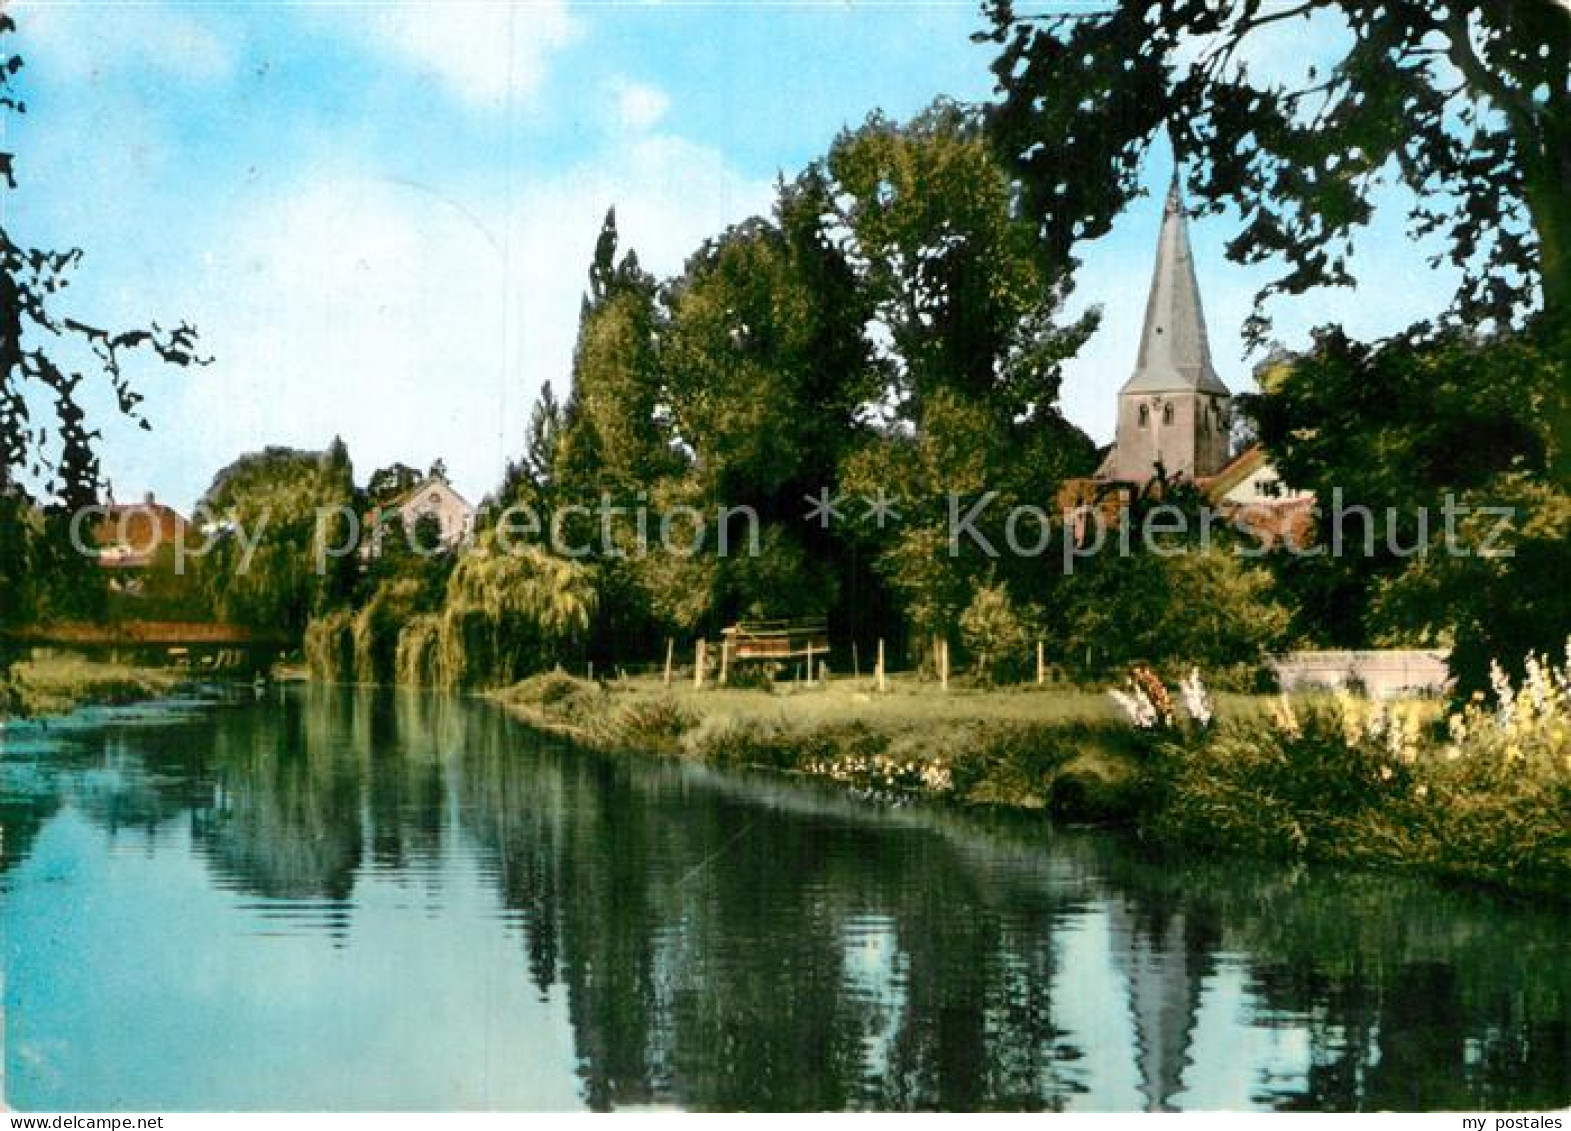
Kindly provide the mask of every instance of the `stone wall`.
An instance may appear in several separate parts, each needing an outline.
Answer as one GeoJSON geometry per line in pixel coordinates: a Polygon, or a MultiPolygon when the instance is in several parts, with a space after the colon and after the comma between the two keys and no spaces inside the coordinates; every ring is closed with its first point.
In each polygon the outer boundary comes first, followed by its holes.
{"type": "Polygon", "coordinates": [[[1267,666],[1274,672],[1283,691],[1322,689],[1360,688],[1374,699],[1413,694],[1438,696],[1446,693],[1449,676],[1446,667],[1447,652],[1443,650],[1373,650],[1369,651],[1304,651],[1268,656],[1267,666]]]}

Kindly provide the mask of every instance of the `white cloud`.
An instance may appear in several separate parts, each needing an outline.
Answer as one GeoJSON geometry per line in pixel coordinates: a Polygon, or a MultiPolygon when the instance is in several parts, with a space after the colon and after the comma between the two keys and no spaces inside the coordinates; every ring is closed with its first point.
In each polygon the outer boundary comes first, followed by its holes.
{"type": "Polygon", "coordinates": [[[160,432],[115,449],[110,471],[117,483],[153,482],[173,497],[195,497],[212,472],[242,452],[275,442],[316,448],[342,433],[361,477],[395,459],[422,465],[444,457],[459,488],[476,500],[498,482],[505,460],[519,452],[528,408],[545,379],[566,391],[586,270],[605,210],[616,204],[623,246],[659,275],[675,272],[701,240],[770,205],[772,184],[743,178],[715,151],[674,136],[648,136],[520,190],[511,206],[439,187],[382,181],[328,172],[286,194],[250,200],[242,215],[222,228],[234,236],[211,250],[201,279],[182,278],[180,308],[197,322],[216,363],[148,404],[160,432]],[[173,432],[180,439],[183,483],[157,473],[171,458],[157,450],[173,432]]]}
{"type": "Polygon", "coordinates": [[[502,109],[511,98],[527,99],[537,92],[546,77],[551,54],[575,40],[581,28],[571,17],[564,0],[512,0],[508,2],[456,0],[415,0],[354,7],[343,17],[369,36],[372,45],[448,87],[467,102],[502,109]]]}
{"type": "Polygon", "coordinates": [[[665,116],[672,102],[666,92],[655,86],[619,78],[612,86],[612,94],[615,122],[624,129],[634,131],[644,131],[653,127],[665,116]]]}
{"type": "Polygon", "coordinates": [[[201,15],[159,3],[125,4],[62,4],[23,0],[15,10],[23,52],[32,67],[47,68],[51,73],[73,81],[96,81],[112,71],[131,69],[152,70],[162,76],[198,82],[218,81],[228,77],[236,66],[233,48],[201,15]]]}

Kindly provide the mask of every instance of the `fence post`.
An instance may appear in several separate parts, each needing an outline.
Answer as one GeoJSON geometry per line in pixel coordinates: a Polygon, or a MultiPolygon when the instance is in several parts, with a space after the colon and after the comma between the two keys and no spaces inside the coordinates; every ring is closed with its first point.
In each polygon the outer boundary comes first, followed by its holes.
{"type": "Polygon", "coordinates": [[[1039,686],[1045,684],[1045,671],[1043,641],[1038,640],[1036,646],[1036,682],[1039,686]]]}
{"type": "Polygon", "coordinates": [[[703,686],[706,655],[706,640],[700,637],[695,646],[695,657],[694,686],[695,690],[701,690],[703,686]]]}
{"type": "Polygon", "coordinates": [[[886,690],[885,669],[885,655],[883,638],[878,638],[877,655],[875,672],[877,689],[881,692],[886,690]]]}
{"type": "Polygon", "coordinates": [[[671,686],[674,654],[674,638],[668,636],[665,661],[664,676],[664,686],[668,688],[671,686]]]}
{"type": "Polygon", "coordinates": [[[731,640],[728,636],[722,638],[720,668],[718,683],[721,687],[727,686],[729,659],[731,647],[731,640]]]}
{"type": "Polygon", "coordinates": [[[941,689],[947,692],[949,684],[950,665],[949,660],[949,643],[947,637],[941,640],[940,651],[941,665],[940,663],[941,689]]]}
{"type": "Polygon", "coordinates": [[[813,668],[814,652],[813,646],[811,642],[807,643],[806,665],[806,680],[808,686],[812,686],[814,681],[814,672],[813,668]]]}

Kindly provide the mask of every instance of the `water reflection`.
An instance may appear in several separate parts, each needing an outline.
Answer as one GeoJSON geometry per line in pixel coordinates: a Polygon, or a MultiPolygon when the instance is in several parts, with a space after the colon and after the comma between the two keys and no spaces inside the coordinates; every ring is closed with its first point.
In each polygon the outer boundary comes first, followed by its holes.
{"type": "Polygon", "coordinates": [[[828,791],[669,763],[590,756],[517,727],[483,704],[418,694],[307,690],[261,703],[93,715],[47,731],[15,726],[4,736],[0,789],[7,938],[7,1076],[11,1102],[22,1107],[624,1107],[673,1103],[698,1108],[1545,1108],[1571,1100],[1571,974],[1564,908],[1522,905],[1390,879],[1146,858],[1107,834],[1049,835],[1040,824],[913,811],[875,812],[828,791]],[[128,1033],[94,1021],[89,1003],[127,1018],[128,1033]],[[162,1063],[175,1057],[202,1067],[182,1074],[162,1063]]]}

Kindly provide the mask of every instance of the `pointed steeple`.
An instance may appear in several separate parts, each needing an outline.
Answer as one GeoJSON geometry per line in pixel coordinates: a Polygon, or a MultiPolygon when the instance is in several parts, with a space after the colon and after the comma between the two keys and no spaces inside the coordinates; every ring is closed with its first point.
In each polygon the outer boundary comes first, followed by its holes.
{"type": "Polygon", "coordinates": [[[1176,169],[1167,197],[1136,368],[1121,392],[1126,393],[1165,393],[1194,390],[1225,396],[1231,395],[1213,368],[1187,228],[1187,219],[1181,196],[1179,177],[1176,169]]]}

